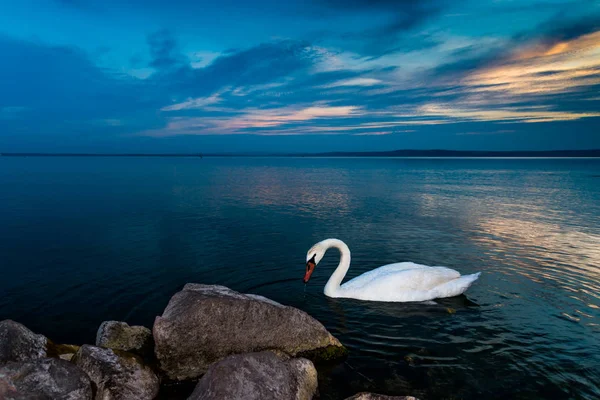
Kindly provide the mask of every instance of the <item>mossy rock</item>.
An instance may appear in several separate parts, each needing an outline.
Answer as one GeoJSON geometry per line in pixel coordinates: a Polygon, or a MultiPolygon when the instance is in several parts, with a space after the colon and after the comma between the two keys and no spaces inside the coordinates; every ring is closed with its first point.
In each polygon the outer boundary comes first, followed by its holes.
{"type": "Polygon", "coordinates": [[[124,322],[116,321],[106,321],[101,324],[96,336],[96,346],[100,347],[129,352],[141,356],[144,360],[148,362],[152,360],[154,356],[154,343],[151,330],[142,326],[131,326],[124,322]]]}
{"type": "Polygon", "coordinates": [[[76,345],[66,344],[57,344],[49,339],[47,341],[47,346],[46,350],[47,352],[47,356],[53,358],[59,358],[64,359],[70,361],[73,355],[79,350],[80,346],[76,345]]]}
{"type": "Polygon", "coordinates": [[[345,346],[336,346],[330,345],[325,347],[309,350],[300,353],[296,356],[306,358],[314,362],[325,362],[337,360],[347,357],[348,351],[345,346]]]}

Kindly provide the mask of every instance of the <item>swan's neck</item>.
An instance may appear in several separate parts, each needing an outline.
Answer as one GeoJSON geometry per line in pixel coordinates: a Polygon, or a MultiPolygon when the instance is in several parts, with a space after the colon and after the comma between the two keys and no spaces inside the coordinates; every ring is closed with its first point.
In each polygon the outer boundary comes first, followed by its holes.
{"type": "Polygon", "coordinates": [[[328,239],[323,242],[327,249],[332,248],[337,248],[340,253],[340,261],[338,266],[326,284],[324,290],[324,294],[330,297],[336,297],[339,292],[341,283],[349,269],[351,257],[350,251],[347,245],[339,239],[328,239]]]}

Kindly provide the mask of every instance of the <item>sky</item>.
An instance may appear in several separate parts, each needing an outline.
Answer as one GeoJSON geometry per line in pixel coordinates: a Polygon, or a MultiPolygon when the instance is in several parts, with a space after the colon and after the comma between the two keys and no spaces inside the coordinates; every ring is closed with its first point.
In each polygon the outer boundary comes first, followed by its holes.
{"type": "Polygon", "coordinates": [[[309,152],[410,149],[533,150],[600,148],[600,2],[596,0],[257,0],[253,1],[135,0],[0,0],[0,152],[309,152]]]}

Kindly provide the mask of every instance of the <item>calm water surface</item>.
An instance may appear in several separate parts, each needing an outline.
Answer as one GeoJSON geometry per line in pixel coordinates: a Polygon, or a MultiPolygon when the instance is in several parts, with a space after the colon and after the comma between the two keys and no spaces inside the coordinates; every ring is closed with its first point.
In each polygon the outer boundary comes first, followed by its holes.
{"type": "Polygon", "coordinates": [[[320,390],[323,399],[340,399],[363,389],[389,394],[412,394],[423,399],[600,398],[600,160],[454,159],[180,158],[5,158],[0,159],[0,319],[13,318],[59,342],[93,343],[96,329],[103,320],[114,319],[150,326],[173,294],[187,282],[223,284],[241,292],[256,293],[305,310],[319,320],[351,350],[347,361],[320,368],[320,390]],[[437,305],[377,303],[325,298],[322,288],[338,262],[335,252],[328,253],[305,290],[302,281],[306,251],[318,240],[337,236],[348,244],[353,255],[349,278],[386,263],[405,261],[448,266],[464,273],[483,272],[479,281],[462,297],[439,301],[437,305]]]}

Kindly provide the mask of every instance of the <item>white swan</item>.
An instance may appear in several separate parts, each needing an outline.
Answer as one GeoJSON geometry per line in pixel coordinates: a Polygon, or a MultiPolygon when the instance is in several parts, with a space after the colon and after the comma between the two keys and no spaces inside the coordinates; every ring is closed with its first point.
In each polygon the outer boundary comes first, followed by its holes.
{"type": "Polygon", "coordinates": [[[348,298],[373,301],[400,302],[423,301],[460,295],[466,291],[474,281],[478,279],[480,273],[462,276],[458,271],[444,267],[433,267],[407,262],[388,264],[365,273],[341,285],[350,265],[350,250],[345,243],[337,239],[326,239],[314,245],[307,253],[306,273],[303,281],[307,283],[316,266],[321,260],[329,248],[337,248],[341,255],[339,265],[331,276],[324,288],[324,294],[329,297],[348,298]]]}

